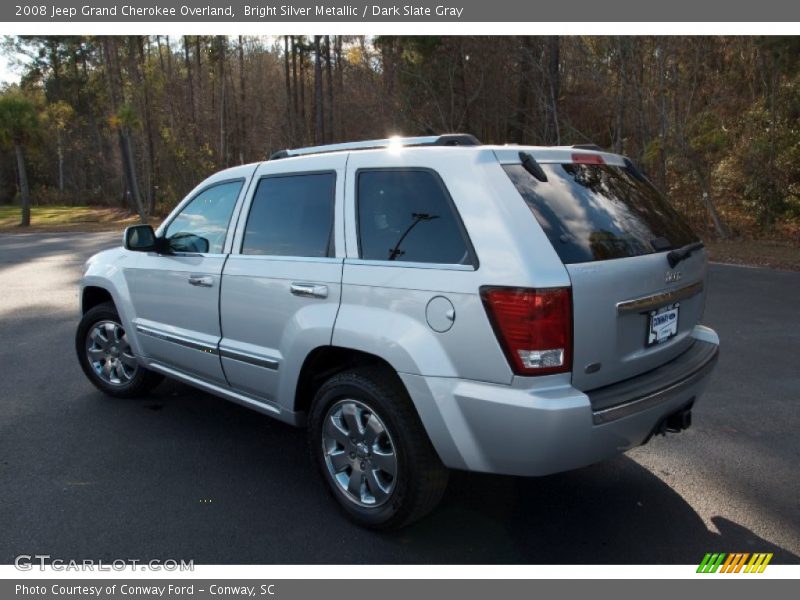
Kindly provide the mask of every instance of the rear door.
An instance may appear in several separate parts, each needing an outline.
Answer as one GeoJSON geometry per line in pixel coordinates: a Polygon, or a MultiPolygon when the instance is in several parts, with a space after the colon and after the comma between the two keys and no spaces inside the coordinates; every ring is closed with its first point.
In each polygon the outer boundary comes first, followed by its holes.
{"type": "Polygon", "coordinates": [[[535,177],[520,163],[517,152],[500,156],[504,168],[544,231],[568,271],[572,284],[574,318],[573,383],[578,389],[589,390],[632,377],[652,369],[676,357],[692,344],[691,332],[703,314],[706,258],[704,249],[697,251],[671,269],[667,259],[668,251],[699,241],[669,203],[631,164],[621,157],[591,152],[550,152],[538,161],[545,177],[535,177]]]}
{"type": "Polygon", "coordinates": [[[221,362],[228,381],[233,388],[267,402],[282,404],[291,410],[297,375],[308,353],[316,347],[329,345],[339,304],[343,256],[337,256],[337,248],[344,248],[340,215],[346,154],[269,161],[258,167],[236,231],[232,252],[226,263],[223,275],[220,317],[222,336],[220,347],[221,362]]]}

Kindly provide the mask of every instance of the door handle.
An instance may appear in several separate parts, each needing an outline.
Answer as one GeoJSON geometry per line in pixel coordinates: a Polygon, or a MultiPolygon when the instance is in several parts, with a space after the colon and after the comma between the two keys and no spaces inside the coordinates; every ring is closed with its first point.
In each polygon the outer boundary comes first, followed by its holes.
{"type": "Polygon", "coordinates": [[[208,276],[190,275],[188,279],[189,284],[194,286],[207,287],[212,287],[214,281],[212,277],[208,276]]]}
{"type": "Polygon", "coordinates": [[[325,298],[328,296],[328,287],[325,285],[310,283],[296,283],[291,283],[290,290],[293,295],[304,297],[325,298]]]}

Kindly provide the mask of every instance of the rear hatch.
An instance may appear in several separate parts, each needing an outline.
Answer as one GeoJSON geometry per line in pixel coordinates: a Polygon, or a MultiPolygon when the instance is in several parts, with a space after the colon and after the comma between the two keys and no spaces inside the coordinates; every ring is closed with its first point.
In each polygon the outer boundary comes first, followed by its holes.
{"type": "Polygon", "coordinates": [[[703,316],[706,252],[697,246],[698,239],[661,193],[626,159],[617,155],[581,150],[553,149],[540,152],[520,148],[498,154],[504,169],[539,223],[568,271],[572,285],[573,319],[573,386],[586,391],[639,375],[675,358],[692,344],[691,331],[703,316]],[[668,258],[670,251],[688,248],[692,251],[671,269],[668,258]]]}

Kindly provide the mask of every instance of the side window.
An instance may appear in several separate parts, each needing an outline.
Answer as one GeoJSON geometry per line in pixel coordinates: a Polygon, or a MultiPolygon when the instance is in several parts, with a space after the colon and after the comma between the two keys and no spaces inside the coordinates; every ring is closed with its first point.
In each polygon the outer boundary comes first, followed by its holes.
{"type": "Polygon", "coordinates": [[[194,197],[168,226],[165,236],[169,242],[170,249],[176,252],[193,252],[217,254],[222,252],[227,230],[233,209],[243,184],[241,180],[212,185],[194,197]]]}
{"type": "Polygon", "coordinates": [[[266,177],[260,181],[254,195],[245,229],[241,254],[305,257],[324,257],[329,255],[333,223],[336,177],[334,173],[307,174],[266,177]]]}
{"type": "Polygon", "coordinates": [[[370,260],[449,264],[471,264],[472,256],[464,232],[448,194],[438,176],[432,172],[424,170],[368,170],[359,173],[357,186],[358,232],[361,258],[370,260]]]}

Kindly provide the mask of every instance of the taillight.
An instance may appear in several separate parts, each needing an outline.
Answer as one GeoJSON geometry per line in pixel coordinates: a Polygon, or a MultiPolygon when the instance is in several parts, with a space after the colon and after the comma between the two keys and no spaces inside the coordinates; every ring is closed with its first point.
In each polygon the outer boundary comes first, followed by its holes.
{"type": "Polygon", "coordinates": [[[587,164],[604,165],[605,161],[601,154],[585,153],[574,153],[571,155],[572,163],[575,164],[587,164]]]}
{"type": "Polygon", "coordinates": [[[526,288],[482,287],[481,296],[499,341],[505,352],[514,372],[519,375],[543,375],[570,371],[572,362],[572,308],[570,288],[530,289],[526,288]]]}

